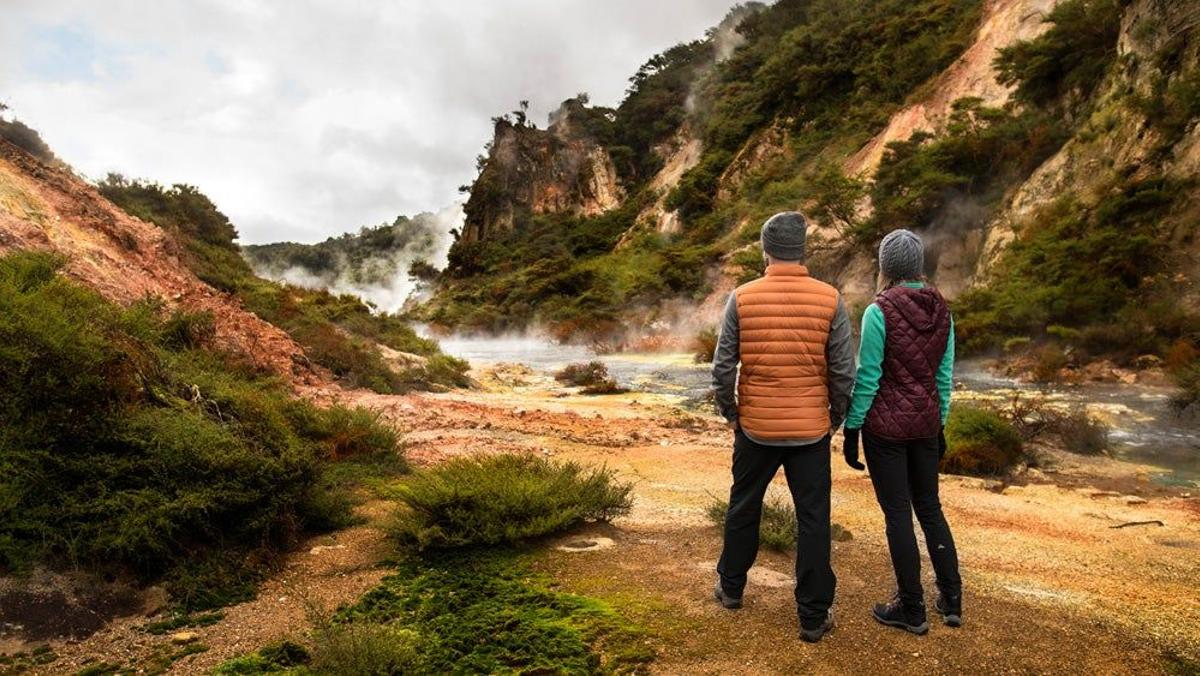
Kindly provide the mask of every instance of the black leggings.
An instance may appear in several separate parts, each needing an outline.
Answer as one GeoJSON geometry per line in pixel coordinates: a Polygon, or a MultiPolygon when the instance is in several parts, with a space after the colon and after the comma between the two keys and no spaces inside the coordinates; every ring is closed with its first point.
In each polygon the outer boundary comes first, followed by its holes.
{"type": "Polygon", "coordinates": [[[955,545],[938,498],[938,473],[939,459],[937,438],[906,441],[890,441],[863,432],[863,438],[866,458],[877,499],[884,514],[889,548],[901,600],[907,605],[923,605],[919,551],[912,523],[913,511],[922,528],[935,573],[938,588],[944,595],[957,596],[961,594],[961,582],[955,545]]]}

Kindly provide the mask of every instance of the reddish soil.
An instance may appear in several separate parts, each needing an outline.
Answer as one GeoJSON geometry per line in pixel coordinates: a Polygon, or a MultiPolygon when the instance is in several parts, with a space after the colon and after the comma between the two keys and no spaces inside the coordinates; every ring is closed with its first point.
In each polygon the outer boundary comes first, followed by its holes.
{"type": "Polygon", "coordinates": [[[296,384],[316,385],[325,379],[315,371],[297,344],[286,333],[243,308],[239,300],[202,282],[179,261],[179,244],[163,229],[130,216],[101,196],[96,189],[66,169],[45,164],[6,141],[0,140],[0,254],[17,249],[53,251],[66,257],[65,272],[113,301],[127,304],[149,297],[160,299],[169,307],[181,307],[193,312],[211,312],[219,340],[224,348],[248,356],[257,364],[278,373],[296,384]]]}

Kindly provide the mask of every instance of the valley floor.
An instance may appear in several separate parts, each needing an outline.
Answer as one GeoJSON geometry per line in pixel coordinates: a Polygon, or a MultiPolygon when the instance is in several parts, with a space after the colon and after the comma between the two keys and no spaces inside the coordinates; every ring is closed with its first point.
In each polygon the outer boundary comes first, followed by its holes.
{"type": "MultiPolygon", "coordinates": [[[[705,519],[705,506],[729,489],[729,433],[711,416],[688,413],[664,399],[643,393],[585,398],[534,381],[526,385],[495,385],[479,391],[389,396],[360,392],[313,391],[315,398],[338,398],[378,410],[404,433],[413,463],[424,466],[454,455],[521,450],[610,467],[635,484],[633,513],[611,525],[595,526],[540,548],[536,565],[553,576],[565,590],[600,597],[651,630],[659,655],[650,668],[659,673],[950,673],[1155,673],[1195,669],[1200,652],[1200,499],[1182,489],[1155,486],[1143,479],[1137,466],[1105,459],[1062,458],[1057,473],[1007,487],[971,478],[944,476],[943,501],[958,543],[966,586],[966,626],[955,631],[935,622],[929,636],[915,637],[877,625],[869,616],[870,605],[890,595],[892,582],[882,522],[867,476],[834,459],[833,520],[853,532],[852,540],[834,543],[834,567],[839,579],[835,614],[839,628],[818,645],[802,644],[797,637],[791,594],[791,556],[763,551],[752,573],[744,610],[721,610],[710,597],[721,533],[705,519]],[[1163,525],[1115,526],[1157,520],[1163,525]]],[[[326,612],[371,588],[387,572],[377,565],[389,554],[379,527],[386,515],[385,504],[363,505],[369,523],[308,542],[253,601],[227,609],[224,621],[192,630],[208,651],[178,659],[171,673],[203,673],[228,658],[282,638],[304,636],[311,611],[326,612]]],[[[121,620],[82,642],[53,646],[60,657],[51,670],[69,673],[89,660],[138,658],[171,649],[169,636],[153,637],[139,629],[146,620],[121,620]]],[[[781,474],[771,491],[785,491],[781,474]]]]}

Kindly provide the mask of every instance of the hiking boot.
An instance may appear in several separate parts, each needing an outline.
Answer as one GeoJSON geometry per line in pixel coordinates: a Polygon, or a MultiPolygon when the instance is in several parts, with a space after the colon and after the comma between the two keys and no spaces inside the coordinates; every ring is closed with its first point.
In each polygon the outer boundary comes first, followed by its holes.
{"type": "Polygon", "coordinates": [[[742,608],[742,598],[729,596],[724,590],[719,578],[714,587],[714,597],[724,608],[732,610],[742,608]]]}
{"type": "Polygon", "coordinates": [[[876,620],[885,625],[900,628],[918,635],[923,635],[928,632],[929,628],[924,604],[913,606],[906,606],[897,597],[887,603],[881,603],[874,606],[873,615],[876,620]]]}
{"type": "Polygon", "coordinates": [[[824,620],[816,626],[805,626],[809,624],[802,620],[800,628],[800,636],[803,641],[810,643],[817,643],[827,633],[831,632],[835,626],[832,612],[828,611],[824,620]]]}
{"type": "Polygon", "coordinates": [[[960,627],[962,623],[961,600],[961,595],[955,596],[951,596],[940,594],[935,602],[935,610],[943,616],[944,622],[947,626],[954,627],[960,627]]]}

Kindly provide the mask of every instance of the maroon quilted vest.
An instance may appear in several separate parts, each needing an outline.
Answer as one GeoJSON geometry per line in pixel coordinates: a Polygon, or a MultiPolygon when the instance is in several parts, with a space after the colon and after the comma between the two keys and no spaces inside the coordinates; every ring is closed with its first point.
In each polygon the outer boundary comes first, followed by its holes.
{"type": "Polygon", "coordinates": [[[876,304],[883,312],[885,323],[885,342],[882,374],[878,391],[863,426],[871,435],[890,440],[910,440],[937,437],[940,427],[940,402],[936,382],[936,375],[946,349],[950,326],[950,313],[947,304],[938,291],[932,287],[918,288],[895,286],[877,295],[876,304]]]}

